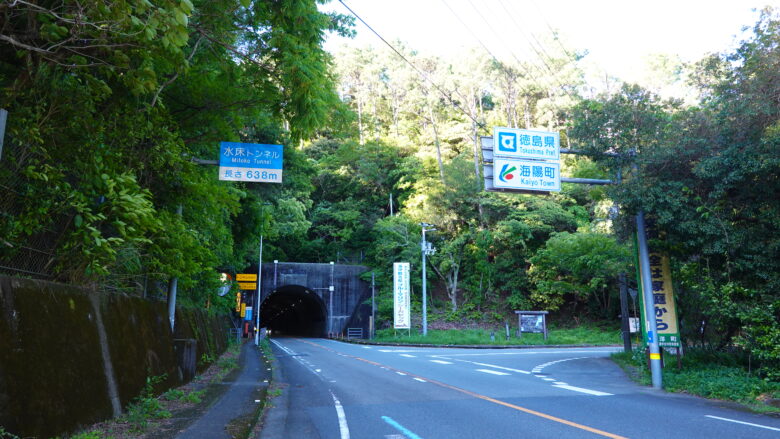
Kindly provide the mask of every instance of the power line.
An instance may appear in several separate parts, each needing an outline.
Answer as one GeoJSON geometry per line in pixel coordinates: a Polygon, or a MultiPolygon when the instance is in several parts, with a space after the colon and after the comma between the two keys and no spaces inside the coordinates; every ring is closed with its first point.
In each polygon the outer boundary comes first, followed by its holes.
{"type": "Polygon", "coordinates": [[[555,36],[555,40],[564,52],[569,58],[574,58],[568,51],[558,38],[557,36],[557,32],[553,30],[550,24],[544,15],[542,10],[534,0],[531,0],[531,2],[539,12],[539,14],[547,26],[553,36],[555,36]]]}
{"type": "MultiPolygon", "coordinates": [[[[481,128],[488,129],[485,125],[479,121],[452,99],[448,93],[432,80],[420,69],[408,59],[374,29],[342,0],[338,0],[341,4],[373,33],[386,45],[404,61],[408,64],[425,80],[438,90],[442,96],[446,98],[452,106],[459,110],[481,128]]],[[[456,90],[455,93],[460,94],[456,90]]],[[[461,96],[465,100],[465,97],[461,96]]]]}

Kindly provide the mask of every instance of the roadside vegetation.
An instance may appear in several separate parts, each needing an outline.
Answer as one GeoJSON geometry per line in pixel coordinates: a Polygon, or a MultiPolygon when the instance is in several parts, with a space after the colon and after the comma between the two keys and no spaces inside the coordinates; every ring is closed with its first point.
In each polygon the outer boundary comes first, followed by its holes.
{"type": "MultiPolygon", "coordinates": [[[[680,369],[674,354],[664,353],[663,384],[666,391],[690,394],[708,398],[736,402],[758,412],[780,414],[780,383],[761,376],[751,366],[751,359],[742,355],[694,348],[689,350],[682,358],[680,369]]],[[[631,353],[617,353],[612,355],[612,359],[623,368],[635,380],[644,385],[651,385],[651,376],[647,366],[646,352],[640,348],[631,353]]]]}

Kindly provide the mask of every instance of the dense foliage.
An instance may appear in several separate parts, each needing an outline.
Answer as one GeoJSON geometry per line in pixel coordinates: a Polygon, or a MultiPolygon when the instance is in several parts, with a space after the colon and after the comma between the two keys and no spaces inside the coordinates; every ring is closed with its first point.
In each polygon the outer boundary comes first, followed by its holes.
{"type": "Polygon", "coordinates": [[[717,349],[738,348],[759,364],[764,375],[780,375],[780,147],[780,19],[775,11],[766,10],[749,38],[733,54],[715,55],[687,68],[700,97],[695,106],[661,98],[637,85],[625,85],[588,100],[577,52],[550,45],[545,73],[529,62],[505,62],[473,52],[454,60],[425,55],[394,42],[414,68],[388,49],[346,49],[332,58],[321,47],[326,30],[350,34],[349,18],[318,12],[315,0],[84,1],[53,1],[0,3],[0,106],[10,112],[0,172],[0,257],[4,263],[33,253],[47,255],[42,271],[63,281],[129,290],[179,277],[183,300],[199,305],[217,301],[218,270],[238,271],[252,263],[262,233],[268,259],[366,264],[374,269],[379,287],[379,319],[389,325],[392,304],[390,264],[411,261],[414,304],[419,307],[421,221],[437,225],[427,236],[438,251],[428,259],[433,324],[459,321],[504,322],[515,309],[543,308],[569,315],[616,321],[618,314],[616,274],[630,270],[632,217],[640,208],[653,217],[666,238],[654,244],[671,254],[684,340],[717,349]],[[609,188],[565,184],[561,192],[543,196],[484,192],[478,142],[495,125],[559,130],[563,146],[582,149],[589,154],[564,159],[566,176],[623,179],[609,188]],[[218,182],[215,169],[192,159],[216,159],[218,141],[285,144],[283,185],[218,182]]]}

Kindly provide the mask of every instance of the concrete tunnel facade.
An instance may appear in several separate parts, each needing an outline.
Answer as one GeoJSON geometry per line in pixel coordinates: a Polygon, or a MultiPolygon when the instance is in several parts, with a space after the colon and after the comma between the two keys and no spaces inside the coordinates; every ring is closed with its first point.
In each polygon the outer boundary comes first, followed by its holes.
{"type": "Polygon", "coordinates": [[[369,283],[360,279],[359,275],[369,270],[365,266],[332,264],[279,262],[262,264],[260,304],[260,326],[271,330],[273,334],[290,335],[306,337],[325,337],[329,335],[345,334],[348,328],[362,328],[366,335],[369,329],[370,303],[371,292],[369,283]]]}

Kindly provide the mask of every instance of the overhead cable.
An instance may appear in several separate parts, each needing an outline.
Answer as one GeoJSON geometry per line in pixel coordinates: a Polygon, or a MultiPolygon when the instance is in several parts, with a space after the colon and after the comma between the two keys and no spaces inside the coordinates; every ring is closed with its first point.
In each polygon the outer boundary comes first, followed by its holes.
{"type": "MultiPolygon", "coordinates": [[[[386,45],[404,61],[412,67],[422,78],[428,82],[454,107],[463,113],[477,125],[482,128],[487,129],[486,125],[478,121],[477,119],[451,98],[450,94],[432,80],[420,69],[416,65],[410,61],[399,51],[375,30],[342,0],[338,1],[354,16],[373,33],[386,45]]],[[[460,94],[456,90],[455,94],[460,94]]],[[[466,99],[461,96],[465,101],[466,99]]]]}

